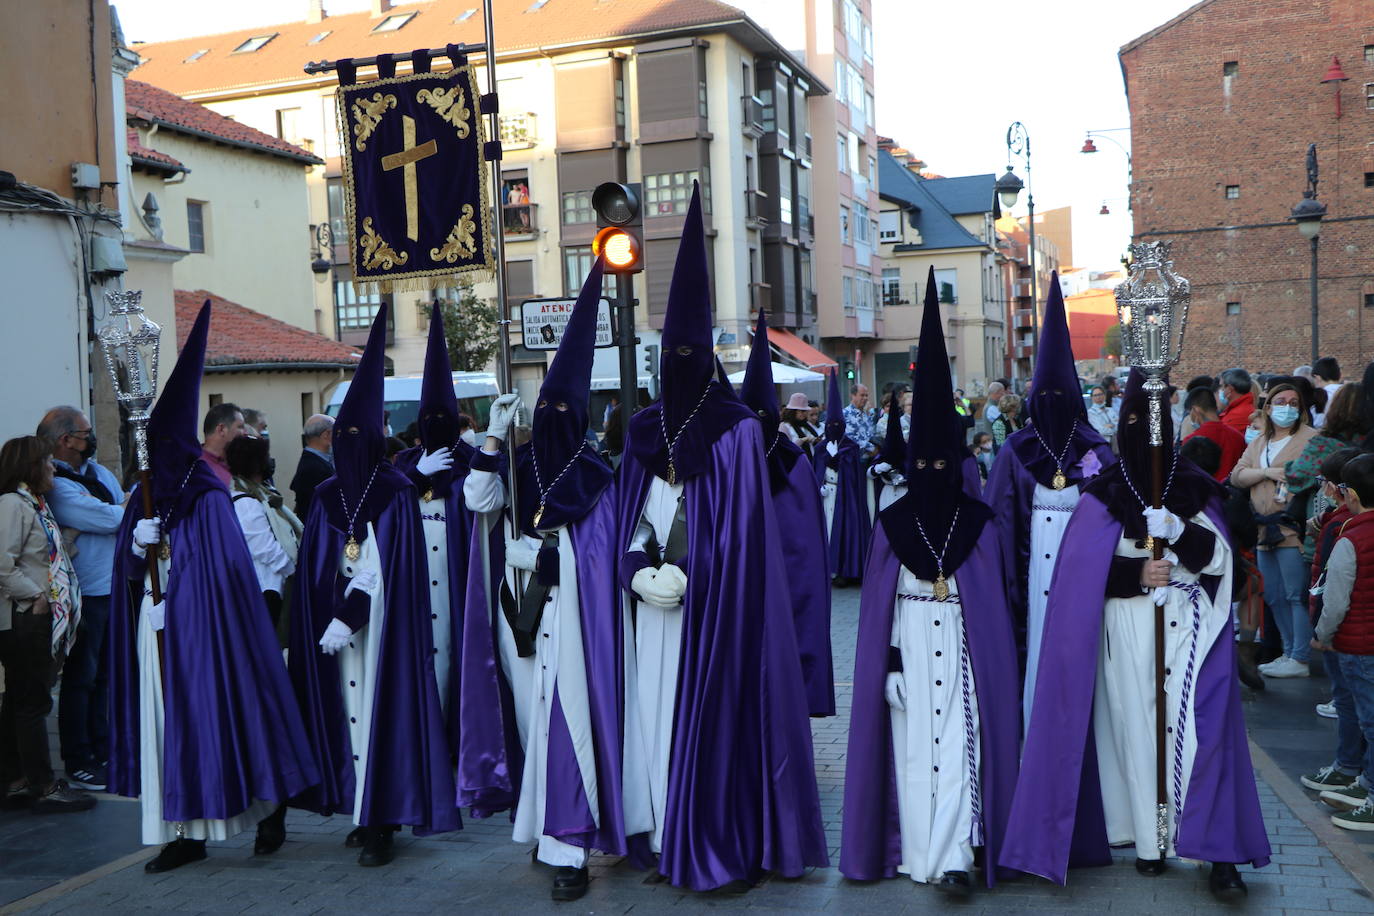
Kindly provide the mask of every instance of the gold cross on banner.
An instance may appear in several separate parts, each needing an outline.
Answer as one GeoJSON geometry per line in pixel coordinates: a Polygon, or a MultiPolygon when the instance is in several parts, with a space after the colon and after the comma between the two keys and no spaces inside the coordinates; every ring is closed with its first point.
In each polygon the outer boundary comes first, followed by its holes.
{"type": "Polygon", "coordinates": [[[403,169],[403,175],[407,225],[406,235],[413,241],[418,240],[418,193],[416,163],[437,154],[437,142],[432,139],[416,147],[416,123],[411,116],[403,116],[403,149],[399,152],[383,156],[381,161],[384,172],[399,168],[403,169]]]}

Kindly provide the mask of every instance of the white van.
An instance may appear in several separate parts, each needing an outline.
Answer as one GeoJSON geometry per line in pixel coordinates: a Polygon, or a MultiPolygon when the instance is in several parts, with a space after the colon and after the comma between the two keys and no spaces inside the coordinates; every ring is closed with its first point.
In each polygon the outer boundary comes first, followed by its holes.
{"type": "MultiPolygon", "coordinates": [[[[495,374],[471,372],[455,372],[451,374],[460,411],[473,418],[475,430],[482,430],[486,428],[491,403],[500,394],[495,374]]],[[[423,375],[391,376],[384,379],[384,410],[389,413],[389,423],[394,435],[398,435],[418,419],[420,394],[423,380],[423,375]]],[[[330,416],[336,416],[350,385],[350,381],[343,381],[333,390],[324,412],[330,416]]]]}

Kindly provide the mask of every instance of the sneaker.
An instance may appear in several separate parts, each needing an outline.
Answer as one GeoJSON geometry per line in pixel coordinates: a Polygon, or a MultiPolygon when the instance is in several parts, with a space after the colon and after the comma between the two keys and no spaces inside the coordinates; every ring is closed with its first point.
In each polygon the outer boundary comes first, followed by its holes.
{"type": "Polygon", "coordinates": [[[1267,676],[1273,678],[1305,678],[1310,676],[1309,664],[1292,658],[1283,658],[1276,661],[1268,671],[1262,672],[1267,676]]]}
{"type": "Polygon", "coordinates": [[[106,777],[103,773],[83,767],[79,767],[68,771],[68,780],[71,786],[80,789],[92,791],[105,791],[107,787],[106,777]]]}
{"type": "Polygon", "coordinates": [[[30,807],[34,801],[34,797],[26,782],[5,789],[2,807],[6,810],[16,810],[30,807]]]}
{"type": "Polygon", "coordinates": [[[1315,709],[1316,713],[1321,717],[1332,719],[1338,718],[1337,713],[1334,703],[1328,702],[1329,703],[1316,704],[1315,709]]]}
{"type": "Polygon", "coordinates": [[[1361,806],[1368,801],[1369,793],[1365,786],[1358,780],[1348,786],[1323,790],[1319,796],[1322,801],[1333,807],[1343,810],[1352,810],[1361,806]]]}
{"type": "Polygon", "coordinates": [[[88,810],[95,806],[97,800],[87,793],[72,789],[65,780],[58,779],[47,793],[35,799],[32,810],[36,813],[57,813],[76,812],[88,810]]]}
{"type": "Polygon", "coordinates": [[[1354,784],[1358,778],[1358,774],[1349,774],[1341,772],[1334,764],[1323,767],[1314,773],[1303,775],[1300,780],[1304,787],[1320,792],[1330,789],[1344,789],[1354,784]]]}
{"type": "Polygon", "coordinates": [[[1264,674],[1268,674],[1272,670],[1290,659],[1286,656],[1281,656],[1278,658],[1274,659],[1269,662],[1257,665],[1257,670],[1264,674]]]}
{"type": "Polygon", "coordinates": [[[1345,829],[1370,832],[1374,830],[1374,800],[1367,799],[1364,803],[1351,811],[1338,813],[1331,816],[1332,823],[1345,829]]]}

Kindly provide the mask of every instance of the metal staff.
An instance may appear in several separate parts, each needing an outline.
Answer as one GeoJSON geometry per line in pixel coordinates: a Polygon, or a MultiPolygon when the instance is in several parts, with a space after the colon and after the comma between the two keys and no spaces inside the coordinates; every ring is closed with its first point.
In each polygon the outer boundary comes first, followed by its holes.
{"type": "MultiPolygon", "coordinates": [[[[126,410],[132,431],[141,488],[144,518],[154,518],[154,513],[147,434],[150,408],[156,395],[161,327],[146,317],[141,305],[142,290],[105,293],[112,320],[99,334],[116,399],[126,410]]],[[[162,601],[162,592],[157,566],[161,543],[150,549],[150,586],[154,604],[162,601]]]]}
{"type": "MultiPolygon", "coordinates": [[[[1149,398],[1149,440],[1151,456],[1151,501],[1153,508],[1162,508],[1165,495],[1164,467],[1171,443],[1164,443],[1162,424],[1168,372],[1180,360],[1190,294],[1189,281],[1174,274],[1168,241],[1130,245],[1131,261],[1128,279],[1115,289],[1124,358],[1132,368],[1138,369],[1147,377],[1143,387],[1149,398]]],[[[1156,772],[1156,832],[1161,861],[1167,851],[1169,835],[1166,766],[1167,705],[1165,691],[1165,622],[1163,606],[1155,603],[1155,680],[1156,772]]],[[[1146,539],[1155,560],[1163,559],[1165,544],[1152,538],[1146,539]]]]}

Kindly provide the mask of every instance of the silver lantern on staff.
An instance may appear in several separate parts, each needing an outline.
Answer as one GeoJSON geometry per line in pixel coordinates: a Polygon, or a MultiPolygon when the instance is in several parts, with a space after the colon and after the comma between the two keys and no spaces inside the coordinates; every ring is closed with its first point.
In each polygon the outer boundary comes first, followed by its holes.
{"type": "MultiPolygon", "coordinates": [[[[141,290],[106,292],[111,321],[99,334],[107,366],[117,401],[125,410],[130,424],[141,484],[144,518],[152,518],[153,510],[147,430],[151,408],[157,392],[161,327],[146,317],[141,305],[141,290]]],[[[151,576],[154,602],[161,600],[158,576],[151,576]]]]}
{"type": "MultiPolygon", "coordinates": [[[[1160,241],[1130,245],[1129,278],[1115,289],[1115,296],[1120,324],[1123,361],[1146,376],[1143,388],[1147,394],[1150,454],[1151,506],[1162,508],[1165,493],[1164,472],[1167,454],[1173,443],[1165,443],[1162,424],[1168,372],[1181,358],[1190,294],[1189,282],[1175,273],[1170,255],[1170,243],[1160,241]]],[[[1155,603],[1155,625],[1156,836],[1161,860],[1165,857],[1169,840],[1166,765],[1167,704],[1165,694],[1165,622],[1163,606],[1155,603]]],[[[1147,545],[1156,561],[1164,556],[1165,543],[1147,537],[1147,545]]]]}

